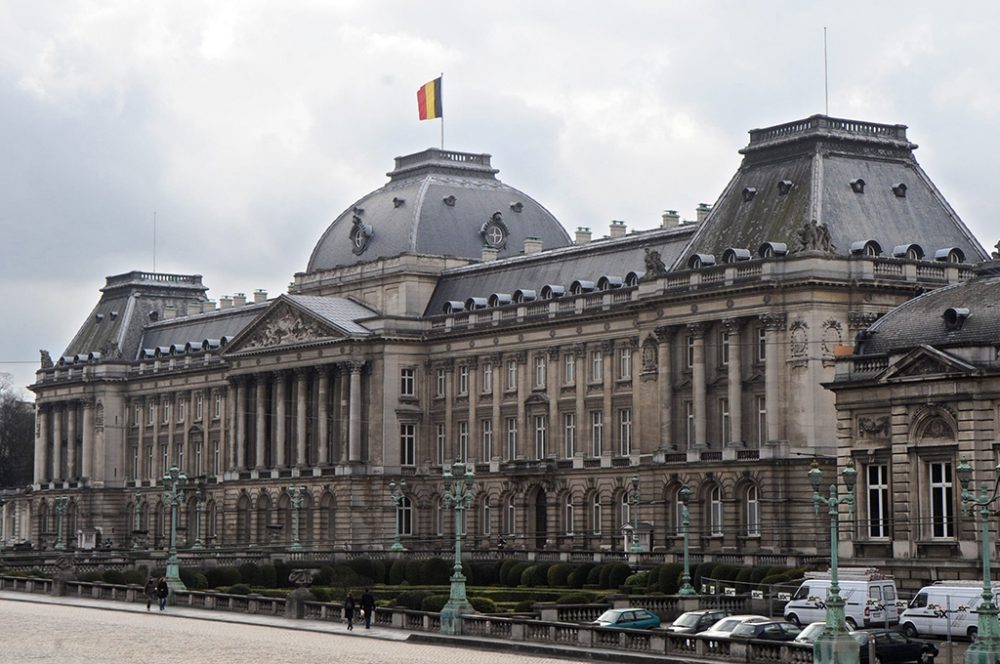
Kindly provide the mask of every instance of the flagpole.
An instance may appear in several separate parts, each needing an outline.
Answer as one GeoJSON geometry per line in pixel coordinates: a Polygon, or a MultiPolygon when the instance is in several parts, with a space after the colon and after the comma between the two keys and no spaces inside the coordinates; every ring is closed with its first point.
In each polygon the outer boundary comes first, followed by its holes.
{"type": "MultiPolygon", "coordinates": [[[[441,122],[440,126],[441,136],[441,149],[444,150],[444,126],[443,103],[443,99],[441,100],[442,114],[440,118],[441,122]]],[[[441,92],[443,97],[443,71],[440,76],[441,80],[441,92]]]]}

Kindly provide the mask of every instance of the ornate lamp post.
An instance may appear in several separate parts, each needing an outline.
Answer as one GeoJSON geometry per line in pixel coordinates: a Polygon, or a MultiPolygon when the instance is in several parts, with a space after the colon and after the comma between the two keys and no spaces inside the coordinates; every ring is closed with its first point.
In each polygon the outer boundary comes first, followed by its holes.
{"type": "Polygon", "coordinates": [[[390,497],[395,507],[395,514],[394,522],[395,526],[394,533],[394,541],[390,550],[397,552],[401,552],[406,550],[400,541],[400,525],[399,511],[405,498],[406,486],[405,480],[401,480],[398,485],[395,481],[390,481],[389,485],[390,493],[390,497]]]}
{"type": "Polygon", "coordinates": [[[69,498],[65,496],[60,496],[55,499],[55,508],[57,520],[57,539],[53,549],[62,551],[66,548],[63,528],[64,522],[64,516],[69,502],[69,498]]]}
{"type": "Polygon", "coordinates": [[[631,480],[632,486],[632,491],[629,500],[632,531],[631,535],[632,541],[629,550],[632,553],[641,553],[643,548],[639,541],[638,521],[639,489],[639,480],[638,476],[633,476],[631,480]]]}
{"type": "Polygon", "coordinates": [[[681,511],[681,524],[683,535],[683,571],[681,579],[681,585],[678,591],[678,595],[690,596],[698,594],[691,583],[689,556],[689,531],[690,521],[688,505],[691,497],[691,490],[685,485],[681,487],[678,493],[681,511]]]}
{"type": "Polygon", "coordinates": [[[292,542],[289,547],[289,551],[297,552],[304,550],[300,540],[300,513],[303,505],[307,490],[305,486],[298,486],[290,488],[290,498],[292,510],[292,542]]]}
{"type": "Polygon", "coordinates": [[[972,507],[978,507],[982,528],[982,571],[983,575],[982,600],[977,609],[978,616],[976,641],[966,651],[965,664],[994,664],[1000,657],[1000,623],[998,623],[998,609],[993,600],[991,573],[991,560],[989,534],[989,506],[1000,498],[1000,463],[994,469],[997,475],[991,494],[988,482],[981,482],[978,498],[969,488],[974,470],[965,458],[956,470],[962,487],[961,497],[963,514],[968,514],[972,507]]]}
{"type": "Polygon", "coordinates": [[[204,545],[201,536],[201,525],[203,505],[205,490],[205,485],[203,480],[199,480],[196,486],[194,494],[195,499],[194,530],[194,542],[191,548],[197,550],[203,549],[204,545]]]}
{"type": "Polygon", "coordinates": [[[831,553],[831,583],[826,604],[826,625],[823,632],[814,643],[814,664],[857,664],[859,657],[859,649],[857,643],[848,633],[844,611],[845,601],[840,595],[838,576],[839,508],[842,503],[847,504],[852,515],[854,508],[854,498],[853,494],[857,472],[853,467],[848,467],[843,470],[842,475],[848,494],[839,498],[836,483],[829,485],[829,496],[825,497],[820,493],[822,478],[822,472],[814,459],[808,475],[813,491],[813,499],[815,511],[818,515],[821,507],[826,507],[830,521],[831,553]]]}
{"type": "Polygon", "coordinates": [[[169,555],[166,566],[166,580],[169,587],[172,591],[184,591],[186,587],[179,577],[179,561],[177,553],[177,522],[178,508],[183,497],[184,491],[183,486],[187,480],[187,476],[174,465],[163,478],[164,490],[164,500],[171,506],[170,541],[169,555]]]}
{"type": "Polygon", "coordinates": [[[6,540],[8,538],[8,534],[6,530],[6,516],[3,509],[6,504],[6,500],[2,497],[0,497],[0,558],[3,554],[6,540]]]}
{"type": "Polygon", "coordinates": [[[461,549],[462,528],[465,510],[472,506],[473,495],[474,471],[459,460],[454,463],[454,476],[450,470],[445,470],[443,502],[444,507],[453,509],[455,513],[455,542],[454,571],[451,579],[450,598],[440,613],[441,633],[453,635],[462,633],[462,614],[475,612],[466,596],[465,577],[462,572],[461,549]]]}

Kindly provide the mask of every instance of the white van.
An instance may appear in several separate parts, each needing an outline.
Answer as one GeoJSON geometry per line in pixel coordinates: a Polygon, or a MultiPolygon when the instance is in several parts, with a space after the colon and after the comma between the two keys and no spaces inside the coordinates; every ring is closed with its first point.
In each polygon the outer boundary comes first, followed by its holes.
{"type": "MultiPolygon", "coordinates": [[[[839,571],[840,596],[845,600],[845,620],[851,630],[866,627],[877,627],[895,624],[898,620],[896,601],[898,595],[894,579],[886,576],[873,569],[846,568],[839,571]]],[[[783,613],[785,619],[800,626],[826,619],[826,603],[831,582],[829,573],[807,573],[805,579],[785,607],[783,613]]]]}
{"type": "MultiPolygon", "coordinates": [[[[936,583],[920,590],[900,616],[900,626],[904,633],[912,637],[920,635],[955,636],[974,638],[977,634],[978,616],[977,609],[982,600],[982,583],[978,581],[949,581],[936,583]]],[[[1000,584],[993,583],[993,594],[995,604],[1000,598],[1000,584]]]]}

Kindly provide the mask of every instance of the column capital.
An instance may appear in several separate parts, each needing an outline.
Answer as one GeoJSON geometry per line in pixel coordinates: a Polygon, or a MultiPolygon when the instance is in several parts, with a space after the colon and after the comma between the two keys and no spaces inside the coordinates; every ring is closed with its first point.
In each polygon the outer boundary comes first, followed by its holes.
{"type": "Polygon", "coordinates": [[[692,322],[685,325],[688,334],[695,338],[699,338],[703,337],[708,327],[706,323],[701,321],[697,322],[692,322]]]}
{"type": "Polygon", "coordinates": [[[90,409],[94,408],[96,404],[96,399],[92,398],[82,398],[77,401],[77,405],[81,408],[86,409],[90,409]]]}
{"type": "Polygon", "coordinates": [[[561,352],[561,347],[557,345],[555,346],[551,346],[546,349],[547,357],[552,361],[556,361],[559,359],[561,352]]]}
{"type": "Polygon", "coordinates": [[[478,356],[473,356],[466,361],[466,365],[472,370],[478,369],[479,361],[478,356]]]}
{"type": "Polygon", "coordinates": [[[494,352],[489,356],[492,363],[496,366],[501,366],[503,359],[503,355],[499,352],[494,352]]]}
{"type": "Polygon", "coordinates": [[[285,379],[288,374],[288,370],[284,369],[276,369],[271,371],[271,377],[273,381],[281,381],[285,379]]]}
{"type": "Polygon", "coordinates": [[[672,341],[672,340],[675,335],[677,330],[676,326],[659,326],[654,329],[654,334],[659,342],[664,343],[672,341]]]}
{"type": "Polygon", "coordinates": [[[784,313],[767,313],[759,315],[759,322],[769,331],[779,331],[785,328],[787,319],[784,313]]]}
{"type": "MultiPolygon", "coordinates": [[[[313,367],[298,367],[291,370],[298,382],[302,382],[306,381],[313,372],[313,367]]],[[[276,374],[280,372],[274,372],[276,374]]]]}
{"type": "Polygon", "coordinates": [[[574,355],[579,358],[585,357],[586,353],[586,344],[582,343],[578,343],[571,346],[570,352],[574,355]]]}
{"type": "Polygon", "coordinates": [[[360,374],[364,369],[367,363],[366,361],[362,360],[356,361],[350,361],[345,363],[345,368],[349,370],[351,374],[360,374]]]}
{"type": "Polygon", "coordinates": [[[523,350],[519,350],[512,354],[513,359],[519,364],[527,364],[527,351],[523,350]]]}
{"type": "Polygon", "coordinates": [[[727,318],[722,320],[723,329],[729,334],[735,334],[741,331],[745,324],[745,320],[740,318],[727,318]]]}
{"type": "Polygon", "coordinates": [[[848,321],[849,329],[854,330],[861,330],[866,329],[879,319],[884,314],[872,312],[848,311],[848,321]]]}

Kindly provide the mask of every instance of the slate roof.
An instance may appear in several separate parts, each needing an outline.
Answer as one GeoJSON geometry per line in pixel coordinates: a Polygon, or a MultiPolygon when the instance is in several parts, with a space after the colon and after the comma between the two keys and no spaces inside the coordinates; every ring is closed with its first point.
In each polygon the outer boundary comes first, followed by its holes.
{"type": "Polygon", "coordinates": [[[520,252],[527,237],[538,237],[545,247],[558,247],[570,244],[569,235],[551,213],[528,195],[499,181],[489,155],[444,151],[432,148],[420,153],[396,158],[396,169],[388,174],[390,182],[359,200],[340,215],[326,230],[314,248],[306,271],[313,272],[398,255],[404,252],[480,259],[484,242],[480,230],[496,211],[510,232],[506,243],[499,253],[500,257],[513,256],[520,252]],[[355,215],[372,228],[373,234],[363,252],[355,255],[350,235],[355,215]],[[452,206],[445,201],[454,197],[452,206]]]}
{"type": "Polygon", "coordinates": [[[148,324],[134,357],[129,359],[136,359],[143,349],[152,349],[190,342],[200,343],[206,340],[232,339],[256,319],[267,307],[266,303],[244,305],[148,324]]]}
{"type": "Polygon", "coordinates": [[[755,252],[764,241],[785,242],[791,252],[799,245],[798,230],[813,219],[827,226],[837,254],[848,256],[852,242],[875,239],[889,256],[893,246],[913,243],[920,244],[929,260],[937,249],[959,247],[971,264],[989,257],[917,163],[912,151],[917,147],[906,139],[906,126],[868,123],[816,115],[801,121],[750,131],[750,144],[742,150],[743,162],[675,266],[679,269],[692,253],[713,254],[718,259],[727,247],[740,247],[755,252]],[[906,185],[905,196],[897,196],[892,187],[901,183],[906,185]],[[855,191],[850,182],[864,180],[863,194],[855,191]],[[781,191],[790,184],[786,194],[781,191]]]}
{"type": "Polygon", "coordinates": [[[278,299],[286,299],[304,308],[319,318],[352,336],[367,336],[371,334],[370,330],[357,321],[377,316],[376,312],[354,301],[345,298],[324,296],[283,295],[278,299]]]}
{"type": "Polygon", "coordinates": [[[595,283],[603,276],[617,276],[623,278],[630,272],[645,272],[645,248],[658,251],[663,262],[669,266],[679,255],[695,228],[691,225],[668,229],[659,229],[634,233],[621,238],[597,240],[581,245],[540,252],[511,259],[454,268],[443,273],[425,311],[425,316],[440,315],[447,301],[464,301],[470,297],[487,297],[495,293],[513,294],[517,289],[532,289],[539,293],[544,285],[561,285],[568,291],[574,280],[589,280],[595,283]]]}

